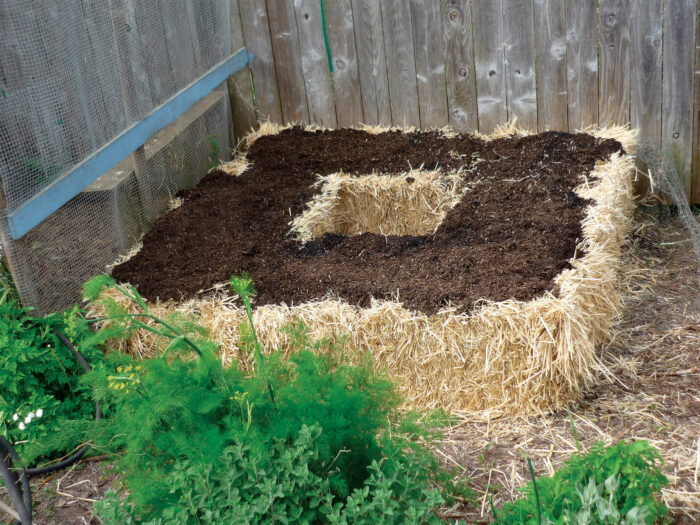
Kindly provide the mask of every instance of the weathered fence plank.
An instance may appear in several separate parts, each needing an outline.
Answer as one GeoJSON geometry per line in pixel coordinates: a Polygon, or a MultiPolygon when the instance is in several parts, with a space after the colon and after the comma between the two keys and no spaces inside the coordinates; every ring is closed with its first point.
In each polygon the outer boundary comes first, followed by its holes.
{"type": "Polygon", "coordinates": [[[631,70],[630,119],[632,127],[639,130],[640,136],[647,138],[657,144],[661,143],[662,106],[662,0],[649,0],[645,2],[631,2],[631,70]]]}
{"type": "Polygon", "coordinates": [[[352,4],[350,0],[335,0],[324,3],[325,16],[333,73],[333,83],[337,121],[339,127],[348,127],[364,121],[360,80],[357,56],[352,4]]]}
{"type": "Polygon", "coordinates": [[[40,15],[47,23],[41,33],[46,45],[50,45],[55,52],[64,49],[70,52],[56,54],[56,60],[48,62],[52,67],[45,77],[55,76],[61,87],[60,98],[61,102],[60,119],[49,126],[59,134],[63,134],[70,149],[70,154],[61,170],[68,168],[75,157],[79,157],[99,146],[98,137],[102,136],[104,128],[99,120],[99,115],[106,115],[108,111],[104,102],[98,94],[99,79],[95,69],[89,62],[92,58],[83,43],[87,38],[85,27],[80,21],[82,13],[80,6],[71,4],[60,7],[49,4],[40,15]]]}
{"type": "Polygon", "coordinates": [[[416,71],[410,11],[408,3],[401,0],[384,0],[381,4],[383,27],[392,119],[393,125],[406,127],[411,126],[420,127],[420,116],[417,86],[416,71]]]}
{"type": "Polygon", "coordinates": [[[626,124],[630,122],[630,47],[631,43],[630,26],[630,9],[629,0],[601,0],[599,6],[599,109],[599,125],[626,124]]]}
{"type": "Polygon", "coordinates": [[[134,8],[132,0],[109,0],[120,78],[122,89],[122,96],[128,123],[132,123],[152,110],[153,104],[147,72],[142,57],[138,35],[130,29],[136,26],[134,8]]]}
{"type": "MultiPolygon", "coordinates": [[[[691,203],[700,203],[700,23],[696,24],[695,47],[694,93],[693,127],[692,164],[691,203]]],[[[700,16],[700,4],[697,10],[700,16]]]]}
{"type": "Polygon", "coordinates": [[[447,101],[445,74],[445,54],[441,31],[440,4],[432,0],[411,0],[410,4],[415,60],[417,85],[420,114],[420,124],[423,129],[438,128],[448,124],[447,101]]]}
{"type": "Polygon", "coordinates": [[[507,100],[504,70],[504,42],[502,9],[502,0],[474,0],[472,6],[474,25],[474,45],[479,132],[488,133],[494,130],[496,126],[505,123],[507,119],[507,100]]]}
{"type": "Polygon", "coordinates": [[[686,192],[690,197],[691,184],[692,126],[693,94],[693,72],[695,47],[690,45],[695,35],[695,22],[696,6],[694,0],[665,0],[663,19],[663,101],[662,148],[671,155],[686,192]]]}
{"type": "MultiPolygon", "coordinates": [[[[126,119],[124,114],[119,83],[119,74],[116,64],[117,59],[115,50],[113,45],[106,45],[102,42],[106,35],[110,35],[113,30],[110,18],[104,15],[94,3],[81,3],[82,10],[80,18],[85,30],[85,40],[83,48],[86,67],[92,69],[100,86],[100,93],[91,93],[91,96],[101,98],[104,109],[96,138],[99,144],[104,143],[122,130],[126,125],[126,119]]],[[[108,41],[114,42],[112,37],[108,36],[108,41]]]]}
{"type": "MultiPolygon", "coordinates": [[[[7,152],[21,152],[21,154],[5,155],[0,158],[1,163],[0,176],[3,180],[0,184],[0,211],[4,212],[17,207],[20,198],[15,194],[19,193],[18,182],[13,175],[27,170],[26,159],[41,158],[42,150],[35,129],[36,117],[32,108],[24,108],[22,102],[29,98],[30,89],[28,85],[32,75],[30,71],[25,71],[19,35],[11,28],[9,6],[5,3],[0,2],[0,37],[0,62],[3,73],[1,89],[2,103],[2,118],[0,118],[0,135],[6,142],[7,152]]],[[[26,10],[21,10],[22,16],[27,16],[26,10]]]]}
{"type": "Polygon", "coordinates": [[[534,0],[534,26],[536,59],[537,109],[538,130],[555,130],[564,131],[568,130],[567,106],[568,102],[567,89],[566,50],[566,21],[565,0],[534,0]]]}
{"type": "Polygon", "coordinates": [[[568,108],[568,122],[570,131],[598,123],[598,70],[597,47],[597,22],[596,0],[567,0],[567,74],[568,108]]]}
{"type": "Polygon", "coordinates": [[[277,79],[275,63],[272,47],[267,9],[265,2],[254,0],[239,0],[239,5],[243,35],[246,47],[254,56],[250,67],[255,91],[254,98],[258,121],[268,120],[279,123],[283,122],[277,79]]]}
{"type": "Polygon", "coordinates": [[[384,40],[381,8],[379,3],[373,0],[352,0],[353,15],[363,107],[365,123],[372,125],[391,125],[392,121],[384,40]]]}
{"type": "Polygon", "coordinates": [[[508,0],[503,3],[504,31],[505,42],[504,55],[504,70],[506,87],[508,120],[517,119],[518,125],[526,129],[537,130],[537,109],[535,71],[535,60],[533,6],[532,0],[508,0]]]}
{"type": "Polygon", "coordinates": [[[183,20],[187,20],[186,0],[159,0],[159,9],[162,14],[165,26],[165,36],[167,44],[167,51],[170,61],[179,65],[172,72],[177,89],[181,89],[187,85],[196,74],[196,66],[191,31],[182,31],[183,20]]]}
{"type": "Polygon", "coordinates": [[[152,99],[154,106],[161,105],[176,89],[173,73],[173,68],[170,63],[168,55],[166,34],[162,11],[157,8],[160,2],[141,2],[137,1],[133,3],[135,25],[131,26],[130,30],[136,33],[139,39],[141,52],[152,99]]]}
{"type": "MultiPolygon", "coordinates": [[[[252,88],[250,68],[246,67],[234,75],[228,78],[227,82],[234,134],[233,139],[234,143],[242,138],[245,133],[256,126],[256,116],[252,88]]],[[[229,0],[229,30],[231,38],[226,50],[226,54],[230,54],[245,46],[241,24],[241,20],[238,0],[229,0]]]]}
{"type": "Polygon", "coordinates": [[[442,25],[445,50],[446,72],[446,82],[449,111],[449,124],[458,131],[472,132],[478,130],[478,119],[476,99],[476,86],[474,60],[471,0],[448,0],[443,8],[443,20],[442,25]]]}
{"type": "Polygon", "coordinates": [[[319,0],[295,0],[294,5],[297,23],[302,66],[310,121],[326,127],[335,128],[337,123],[331,80],[330,70],[323,32],[321,5],[319,0]]]}
{"type": "Polygon", "coordinates": [[[282,113],[285,122],[310,123],[304,80],[295,11],[293,3],[286,0],[267,0],[267,10],[269,21],[272,46],[274,54],[282,113]]]}
{"type": "MultiPolygon", "coordinates": [[[[200,75],[205,72],[205,65],[202,58],[202,53],[199,41],[200,37],[197,26],[195,7],[192,2],[186,1],[185,5],[186,25],[186,31],[189,36],[189,40],[192,45],[192,52],[194,57],[195,69],[196,73],[200,75]]],[[[183,27],[183,34],[185,31],[183,27]]]]}
{"type": "MultiPolygon", "coordinates": [[[[24,15],[26,22],[27,33],[40,35],[40,44],[46,51],[46,55],[42,57],[33,56],[36,52],[32,46],[22,45],[21,39],[18,50],[23,63],[32,64],[26,77],[29,97],[36,100],[44,100],[44,104],[37,104],[32,112],[32,123],[40,153],[40,159],[26,159],[27,163],[36,174],[37,179],[51,179],[72,162],[72,152],[84,150],[87,146],[86,141],[77,134],[79,127],[88,126],[80,109],[73,84],[73,76],[80,74],[76,67],[76,57],[65,57],[60,54],[61,45],[68,44],[60,30],[56,29],[56,21],[60,15],[55,6],[48,10],[37,4],[29,4],[24,15]],[[48,104],[47,94],[53,91],[58,94],[57,99],[48,104]],[[46,74],[41,74],[40,69],[46,67],[46,74]],[[49,64],[57,64],[52,69],[49,64]]],[[[84,90],[81,80],[77,78],[75,87],[84,90]]]]}
{"type": "MultiPolygon", "coordinates": [[[[110,9],[117,59],[124,111],[128,124],[134,123],[151,111],[154,106],[147,77],[147,73],[141,57],[138,35],[129,28],[136,27],[134,15],[134,7],[131,0],[109,0],[110,9]]],[[[135,169],[139,195],[143,204],[142,208],[144,215],[143,220],[148,223],[155,219],[152,208],[153,196],[148,179],[148,171],[144,148],[140,147],[132,155],[132,159],[135,169]]]]}

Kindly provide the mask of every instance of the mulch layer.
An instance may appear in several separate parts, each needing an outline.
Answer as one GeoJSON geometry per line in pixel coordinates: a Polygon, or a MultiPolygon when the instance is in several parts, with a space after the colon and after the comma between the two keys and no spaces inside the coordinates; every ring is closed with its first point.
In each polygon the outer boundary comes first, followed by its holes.
{"type": "Polygon", "coordinates": [[[405,307],[430,314],[450,304],[467,313],[477,300],[529,300],[554,289],[553,281],[575,254],[577,242],[582,239],[581,223],[588,203],[573,192],[598,161],[603,161],[622,147],[617,141],[596,139],[589,135],[554,132],[486,141],[467,135],[447,138],[436,132],[403,133],[395,131],[373,135],[360,130],[307,131],[295,127],[257,140],[246,154],[252,166],[237,178],[218,170],[211,173],[194,188],[181,193],[185,204],[157,220],[143,240],[143,249],[130,260],[114,268],[113,277],[119,281],[132,283],[147,299],[184,299],[193,297],[243,271],[251,275],[258,291],[256,305],[305,302],[332,294],[361,307],[369,306],[371,298],[392,299],[397,295],[405,307]],[[417,167],[447,171],[464,168],[465,183],[479,181],[448,214],[434,234],[425,236],[385,236],[368,232],[352,237],[330,233],[303,245],[289,238],[289,222],[303,211],[318,189],[313,187],[319,176],[341,171],[362,176],[373,172],[393,176],[417,167]]]}

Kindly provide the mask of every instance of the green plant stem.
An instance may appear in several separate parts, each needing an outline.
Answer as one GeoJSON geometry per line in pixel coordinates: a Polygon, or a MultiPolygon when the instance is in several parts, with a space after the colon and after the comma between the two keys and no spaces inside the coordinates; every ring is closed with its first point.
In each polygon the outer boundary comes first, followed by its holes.
{"type": "Polygon", "coordinates": [[[161,319],[149,313],[140,314],[125,314],[121,315],[90,319],[89,322],[95,322],[127,318],[131,319],[136,325],[157,335],[174,338],[175,337],[182,337],[184,342],[194,350],[200,357],[203,355],[201,350],[192,340],[170,325],[161,319]],[[142,317],[149,318],[160,324],[173,333],[167,334],[139,321],[134,317],[142,317]]]}
{"type": "Polygon", "coordinates": [[[527,460],[528,466],[532,480],[536,503],[537,512],[538,524],[542,525],[541,512],[541,508],[540,510],[541,505],[535,475],[531,460],[528,455],[527,460]]]}
{"type": "MultiPolygon", "coordinates": [[[[250,300],[247,296],[241,296],[245,307],[246,313],[251,329],[255,343],[256,359],[258,363],[258,368],[262,371],[265,367],[262,351],[262,347],[257,336],[252,317],[252,310],[250,300]]],[[[270,381],[268,377],[267,382],[268,389],[272,402],[276,407],[276,401],[273,389],[270,381]]]]}
{"type": "MultiPolygon", "coordinates": [[[[232,278],[232,287],[240,296],[245,308],[247,318],[250,326],[254,341],[255,350],[255,354],[258,370],[267,372],[262,352],[262,346],[258,338],[254,324],[252,314],[252,310],[250,298],[250,291],[247,285],[244,285],[239,287],[234,285],[235,278],[232,278]]],[[[276,400],[272,385],[268,377],[267,382],[268,390],[273,404],[276,408],[276,400]]],[[[252,286],[252,282],[248,281],[248,285],[252,286]]]]}
{"type": "Polygon", "coordinates": [[[582,452],[582,446],[580,442],[575,424],[571,410],[567,407],[567,410],[570,423],[573,433],[576,445],[578,452],[582,452]]]}

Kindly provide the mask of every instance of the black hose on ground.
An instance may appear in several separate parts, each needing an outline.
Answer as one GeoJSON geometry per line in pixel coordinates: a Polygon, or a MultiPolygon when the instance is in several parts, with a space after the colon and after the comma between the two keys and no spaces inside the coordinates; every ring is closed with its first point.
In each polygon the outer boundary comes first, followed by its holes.
{"type": "Polygon", "coordinates": [[[12,501],[16,515],[19,519],[14,522],[20,525],[31,525],[31,495],[27,473],[22,469],[13,466],[20,461],[14,449],[11,445],[4,437],[0,435],[0,477],[4,482],[12,501]]]}
{"type": "MultiPolygon", "coordinates": [[[[29,468],[23,468],[15,467],[20,461],[16,452],[12,446],[4,437],[0,435],[0,477],[4,482],[15,508],[15,512],[19,518],[18,525],[32,525],[32,507],[29,477],[53,472],[68,467],[82,458],[88,448],[87,444],[82,445],[74,454],[59,462],[41,467],[29,468]]],[[[64,334],[58,330],[54,330],[54,335],[68,348],[85,371],[90,371],[91,367],[84,357],[64,334]]],[[[96,420],[100,420],[102,416],[101,404],[96,400],[96,420]]]]}

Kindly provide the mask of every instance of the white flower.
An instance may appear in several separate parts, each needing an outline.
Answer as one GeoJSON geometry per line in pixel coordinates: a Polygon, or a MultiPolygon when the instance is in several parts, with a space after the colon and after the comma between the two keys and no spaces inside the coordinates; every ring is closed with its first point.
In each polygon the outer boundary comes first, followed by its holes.
{"type": "Polygon", "coordinates": [[[22,422],[20,422],[19,425],[18,424],[20,430],[24,430],[25,428],[25,424],[22,422]]]}
{"type": "Polygon", "coordinates": [[[36,417],[41,418],[43,415],[43,409],[38,409],[36,412],[36,417]]]}
{"type": "Polygon", "coordinates": [[[24,422],[25,424],[29,424],[30,423],[32,419],[34,414],[32,412],[25,417],[24,422]]]}
{"type": "Polygon", "coordinates": [[[19,417],[20,416],[16,413],[12,416],[12,420],[14,421],[18,421],[19,417]]]}

